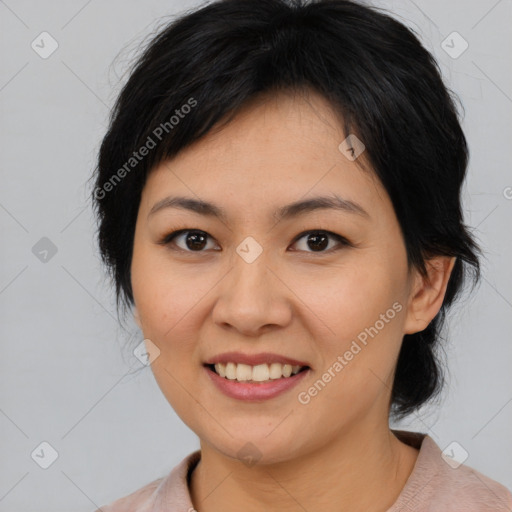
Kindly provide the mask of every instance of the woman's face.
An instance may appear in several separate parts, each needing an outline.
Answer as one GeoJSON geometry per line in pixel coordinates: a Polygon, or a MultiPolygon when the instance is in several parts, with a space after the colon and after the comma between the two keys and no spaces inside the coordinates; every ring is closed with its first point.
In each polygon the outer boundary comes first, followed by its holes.
{"type": "Polygon", "coordinates": [[[179,416],[202,440],[228,456],[235,457],[248,441],[256,446],[261,462],[285,461],[330,444],[336,437],[352,428],[387,427],[389,399],[396,361],[404,332],[410,330],[408,306],[414,282],[408,271],[404,242],[389,197],[378,180],[359,168],[350,151],[338,148],[345,138],[327,102],[313,93],[307,101],[280,94],[253,103],[222,130],[210,134],[152,171],[143,190],[136,226],[131,274],[134,298],[143,335],[161,351],[151,365],[158,385],[179,416]],[[246,400],[226,395],[215,385],[204,364],[220,354],[234,351],[249,355],[271,353],[308,364],[309,370],[299,375],[294,386],[271,398],[246,400]],[[338,198],[358,204],[359,208],[298,209],[289,216],[275,216],[286,205],[319,197],[338,198]],[[176,196],[208,202],[224,212],[225,218],[160,202],[176,196]],[[167,235],[182,229],[192,230],[170,239],[167,235]]]}

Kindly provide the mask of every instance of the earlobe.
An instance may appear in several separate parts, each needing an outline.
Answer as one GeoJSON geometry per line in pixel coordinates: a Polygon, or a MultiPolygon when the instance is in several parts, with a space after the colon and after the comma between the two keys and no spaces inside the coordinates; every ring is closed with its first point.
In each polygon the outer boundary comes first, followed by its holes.
{"type": "Polygon", "coordinates": [[[442,306],[451,273],[457,257],[438,256],[425,261],[428,277],[421,276],[418,271],[409,301],[406,320],[404,326],[404,334],[412,334],[424,330],[430,323],[437,314],[442,306]]]}

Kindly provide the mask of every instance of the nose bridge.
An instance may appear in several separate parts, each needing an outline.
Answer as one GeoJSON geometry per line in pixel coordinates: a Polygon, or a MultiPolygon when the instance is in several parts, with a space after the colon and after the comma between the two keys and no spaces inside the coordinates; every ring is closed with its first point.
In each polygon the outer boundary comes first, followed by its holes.
{"type": "Polygon", "coordinates": [[[279,281],[271,269],[270,253],[264,250],[262,246],[249,236],[235,249],[237,254],[233,253],[232,268],[221,287],[215,308],[214,317],[217,323],[229,324],[241,331],[256,331],[263,326],[270,324],[282,324],[287,322],[289,312],[284,300],[285,298],[278,295],[279,281]]]}
{"type": "Polygon", "coordinates": [[[269,282],[272,280],[272,272],[268,270],[270,252],[266,250],[252,237],[247,237],[236,249],[236,253],[233,257],[232,281],[229,292],[240,301],[249,300],[253,302],[263,300],[265,303],[269,301],[266,296],[270,294],[273,283],[269,282]]]}

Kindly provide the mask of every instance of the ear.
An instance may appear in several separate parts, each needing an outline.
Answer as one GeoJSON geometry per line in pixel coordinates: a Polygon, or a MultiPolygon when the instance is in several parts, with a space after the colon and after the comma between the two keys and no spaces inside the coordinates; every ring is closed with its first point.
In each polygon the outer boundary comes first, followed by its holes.
{"type": "Polygon", "coordinates": [[[133,316],[135,321],[139,327],[141,330],[142,328],[142,327],[139,314],[137,309],[134,305],[133,312],[133,316]]]}
{"type": "Polygon", "coordinates": [[[421,331],[425,329],[440,310],[444,299],[448,282],[457,257],[437,256],[426,261],[426,266],[428,277],[424,277],[416,270],[414,282],[409,299],[407,314],[404,326],[404,334],[413,334],[421,331]]]}

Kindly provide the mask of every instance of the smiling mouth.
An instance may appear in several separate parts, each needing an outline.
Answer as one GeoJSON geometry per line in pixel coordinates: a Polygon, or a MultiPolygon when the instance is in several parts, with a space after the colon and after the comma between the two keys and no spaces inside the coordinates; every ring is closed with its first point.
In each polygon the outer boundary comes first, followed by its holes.
{"type": "Polygon", "coordinates": [[[231,381],[243,383],[266,383],[278,380],[286,379],[308,370],[310,366],[294,366],[287,364],[274,363],[268,364],[262,364],[253,366],[244,364],[239,364],[230,362],[225,364],[220,363],[214,364],[205,364],[204,366],[219,376],[231,381]]]}

